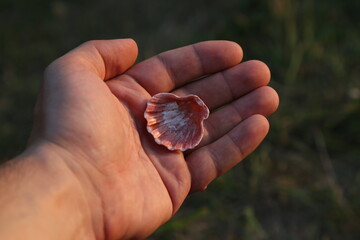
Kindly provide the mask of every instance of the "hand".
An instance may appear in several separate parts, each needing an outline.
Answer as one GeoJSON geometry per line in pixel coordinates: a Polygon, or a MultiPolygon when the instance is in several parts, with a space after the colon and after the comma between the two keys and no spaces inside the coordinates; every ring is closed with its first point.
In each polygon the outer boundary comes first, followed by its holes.
{"type": "Polygon", "coordinates": [[[242,58],[242,50],[236,43],[225,41],[208,41],[165,52],[132,66],[137,58],[137,47],[134,41],[128,39],[87,42],[52,63],[45,72],[44,86],[37,106],[35,126],[31,138],[31,145],[43,150],[47,149],[63,161],[79,181],[94,229],[96,239],[143,238],[149,235],[175,213],[189,193],[204,190],[209,183],[238,163],[255,149],[267,134],[269,126],[265,117],[274,112],[278,105],[278,96],[272,88],[266,86],[270,79],[270,73],[266,65],[258,61],[240,62],[242,58]],[[215,110],[204,123],[205,135],[199,146],[190,152],[169,151],[164,147],[156,144],[152,137],[146,130],[146,121],[143,116],[147,101],[153,95],[160,92],[172,92],[178,95],[197,94],[211,110],[215,110]],[[192,81],[203,76],[199,81],[192,81]]]}

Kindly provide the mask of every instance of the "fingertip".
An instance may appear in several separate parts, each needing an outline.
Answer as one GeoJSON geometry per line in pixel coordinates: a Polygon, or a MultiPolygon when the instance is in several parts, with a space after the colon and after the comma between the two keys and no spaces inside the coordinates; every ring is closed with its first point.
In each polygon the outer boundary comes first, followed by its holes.
{"type": "Polygon", "coordinates": [[[269,116],[270,115],[276,111],[279,105],[279,97],[276,91],[271,87],[267,86],[262,87],[253,92],[256,93],[255,97],[257,105],[257,108],[264,110],[260,113],[265,116],[269,116]]]}
{"type": "Polygon", "coordinates": [[[269,115],[273,113],[278,109],[280,102],[279,94],[276,91],[276,90],[271,87],[267,86],[266,88],[267,88],[269,92],[268,94],[269,94],[272,101],[271,100],[271,105],[272,107],[269,115]]]}
{"type": "Polygon", "coordinates": [[[107,69],[107,73],[106,78],[110,78],[115,76],[125,71],[134,64],[137,58],[138,54],[138,48],[137,44],[135,40],[131,38],[127,38],[123,39],[103,40],[95,40],[95,46],[104,60],[107,69]]]}
{"type": "MultiPolygon", "coordinates": [[[[253,116],[256,120],[254,121],[258,121],[257,124],[258,128],[257,143],[254,147],[254,150],[258,147],[265,138],[269,132],[270,128],[270,124],[268,120],[265,116],[258,114],[253,116]]],[[[254,142],[256,142],[255,140],[254,142]]]]}
{"type": "Polygon", "coordinates": [[[242,61],[243,57],[243,50],[241,46],[237,43],[233,41],[225,40],[221,40],[227,45],[225,50],[229,52],[229,61],[235,65],[240,63],[242,61]]]}
{"type": "Polygon", "coordinates": [[[130,57],[132,57],[132,63],[134,64],[138,56],[138,46],[136,41],[132,38],[126,38],[124,39],[118,39],[114,41],[120,41],[119,45],[120,44],[128,45],[128,48],[132,50],[132,54],[131,52],[130,57]]]}
{"type": "Polygon", "coordinates": [[[224,42],[227,46],[226,47],[228,52],[232,53],[232,55],[228,57],[236,64],[237,64],[241,62],[243,58],[243,50],[241,46],[236,42],[227,40],[220,40],[220,42],[224,42]]]}
{"type": "Polygon", "coordinates": [[[258,121],[257,126],[258,124],[259,130],[259,131],[265,133],[264,135],[266,135],[269,131],[270,125],[268,120],[265,116],[258,114],[257,114],[253,116],[253,121],[258,121]]]}
{"type": "Polygon", "coordinates": [[[255,114],[247,119],[247,121],[251,121],[250,126],[252,127],[248,128],[253,131],[258,133],[260,136],[260,133],[266,133],[263,135],[266,135],[268,133],[269,129],[269,122],[266,117],[260,114],[255,114]]]}
{"type": "Polygon", "coordinates": [[[198,55],[202,61],[205,68],[204,71],[210,73],[219,71],[228,68],[232,67],[238,64],[242,61],[243,56],[243,52],[241,46],[235,42],[226,40],[212,40],[210,41],[206,41],[197,43],[193,45],[198,55]]]}
{"type": "Polygon", "coordinates": [[[268,66],[263,62],[259,60],[250,60],[246,62],[246,64],[248,69],[247,74],[249,75],[248,77],[249,79],[253,79],[257,81],[263,86],[269,84],[271,77],[271,72],[268,66]]]}
{"type": "Polygon", "coordinates": [[[243,158],[247,156],[256,149],[263,140],[268,133],[270,125],[266,117],[260,114],[256,114],[251,116],[246,119],[235,128],[234,131],[230,132],[231,137],[233,138],[234,142],[238,143],[241,149],[243,154],[243,158]]]}
{"type": "Polygon", "coordinates": [[[105,80],[112,78],[124,72],[134,64],[137,58],[138,54],[138,48],[136,42],[130,38],[125,39],[101,40],[94,40],[88,41],[82,44],[77,48],[72,51],[70,55],[76,56],[76,57],[80,63],[86,63],[90,67],[96,70],[98,75],[105,80]],[[79,60],[79,56],[83,56],[79,60]]]}
{"type": "Polygon", "coordinates": [[[132,38],[126,38],[122,39],[117,39],[120,40],[124,40],[129,41],[129,43],[133,45],[137,50],[138,48],[138,46],[136,40],[132,38]]]}

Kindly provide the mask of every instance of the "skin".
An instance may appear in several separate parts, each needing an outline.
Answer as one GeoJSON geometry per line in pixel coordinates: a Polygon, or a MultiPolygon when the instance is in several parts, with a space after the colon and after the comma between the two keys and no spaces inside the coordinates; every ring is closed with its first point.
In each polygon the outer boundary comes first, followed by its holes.
{"type": "Polygon", "coordinates": [[[236,43],[227,41],[207,41],[165,52],[134,65],[137,55],[137,44],[131,39],[92,41],[83,44],[50,64],[44,73],[44,82],[35,112],[35,123],[28,148],[19,156],[0,167],[0,239],[45,239],[143,239],[172,217],[190,193],[204,190],[209,183],[241,161],[259,145],[270,129],[266,117],[275,111],[279,102],[277,93],[267,85],[270,79],[270,71],[264,63],[257,61],[242,62],[242,50],[236,43]],[[213,112],[204,123],[205,135],[199,146],[189,152],[170,151],[156,143],[145,127],[146,123],[143,115],[148,99],[158,92],[171,92],[181,96],[192,94],[198,95],[213,112]]]}

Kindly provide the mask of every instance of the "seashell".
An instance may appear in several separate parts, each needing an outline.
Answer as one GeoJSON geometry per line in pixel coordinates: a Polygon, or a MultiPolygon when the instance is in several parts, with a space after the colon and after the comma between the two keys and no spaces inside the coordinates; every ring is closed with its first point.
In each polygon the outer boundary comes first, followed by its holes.
{"type": "Polygon", "coordinates": [[[203,120],[209,117],[209,110],[202,100],[197,95],[189,95],[184,97],[180,97],[170,93],[160,93],[155,95],[148,101],[144,116],[147,121],[147,131],[152,134],[157,143],[165,146],[170,150],[179,150],[183,151],[193,148],[199,144],[203,136],[203,120]]]}

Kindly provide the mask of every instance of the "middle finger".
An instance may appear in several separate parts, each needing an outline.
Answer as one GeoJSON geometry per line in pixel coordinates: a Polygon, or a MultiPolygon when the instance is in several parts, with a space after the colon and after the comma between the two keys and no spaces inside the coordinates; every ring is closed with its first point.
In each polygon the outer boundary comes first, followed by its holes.
{"type": "Polygon", "coordinates": [[[208,107],[211,110],[215,109],[235,100],[247,93],[257,88],[267,85],[270,80],[270,72],[268,67],[262,62],[255,60],[244,62],[226,70],[222,71],[186,85],[173,91],[173,93],[179,96],[183,96],[191,94],[194,94],[200,97],[208,107]]]}

